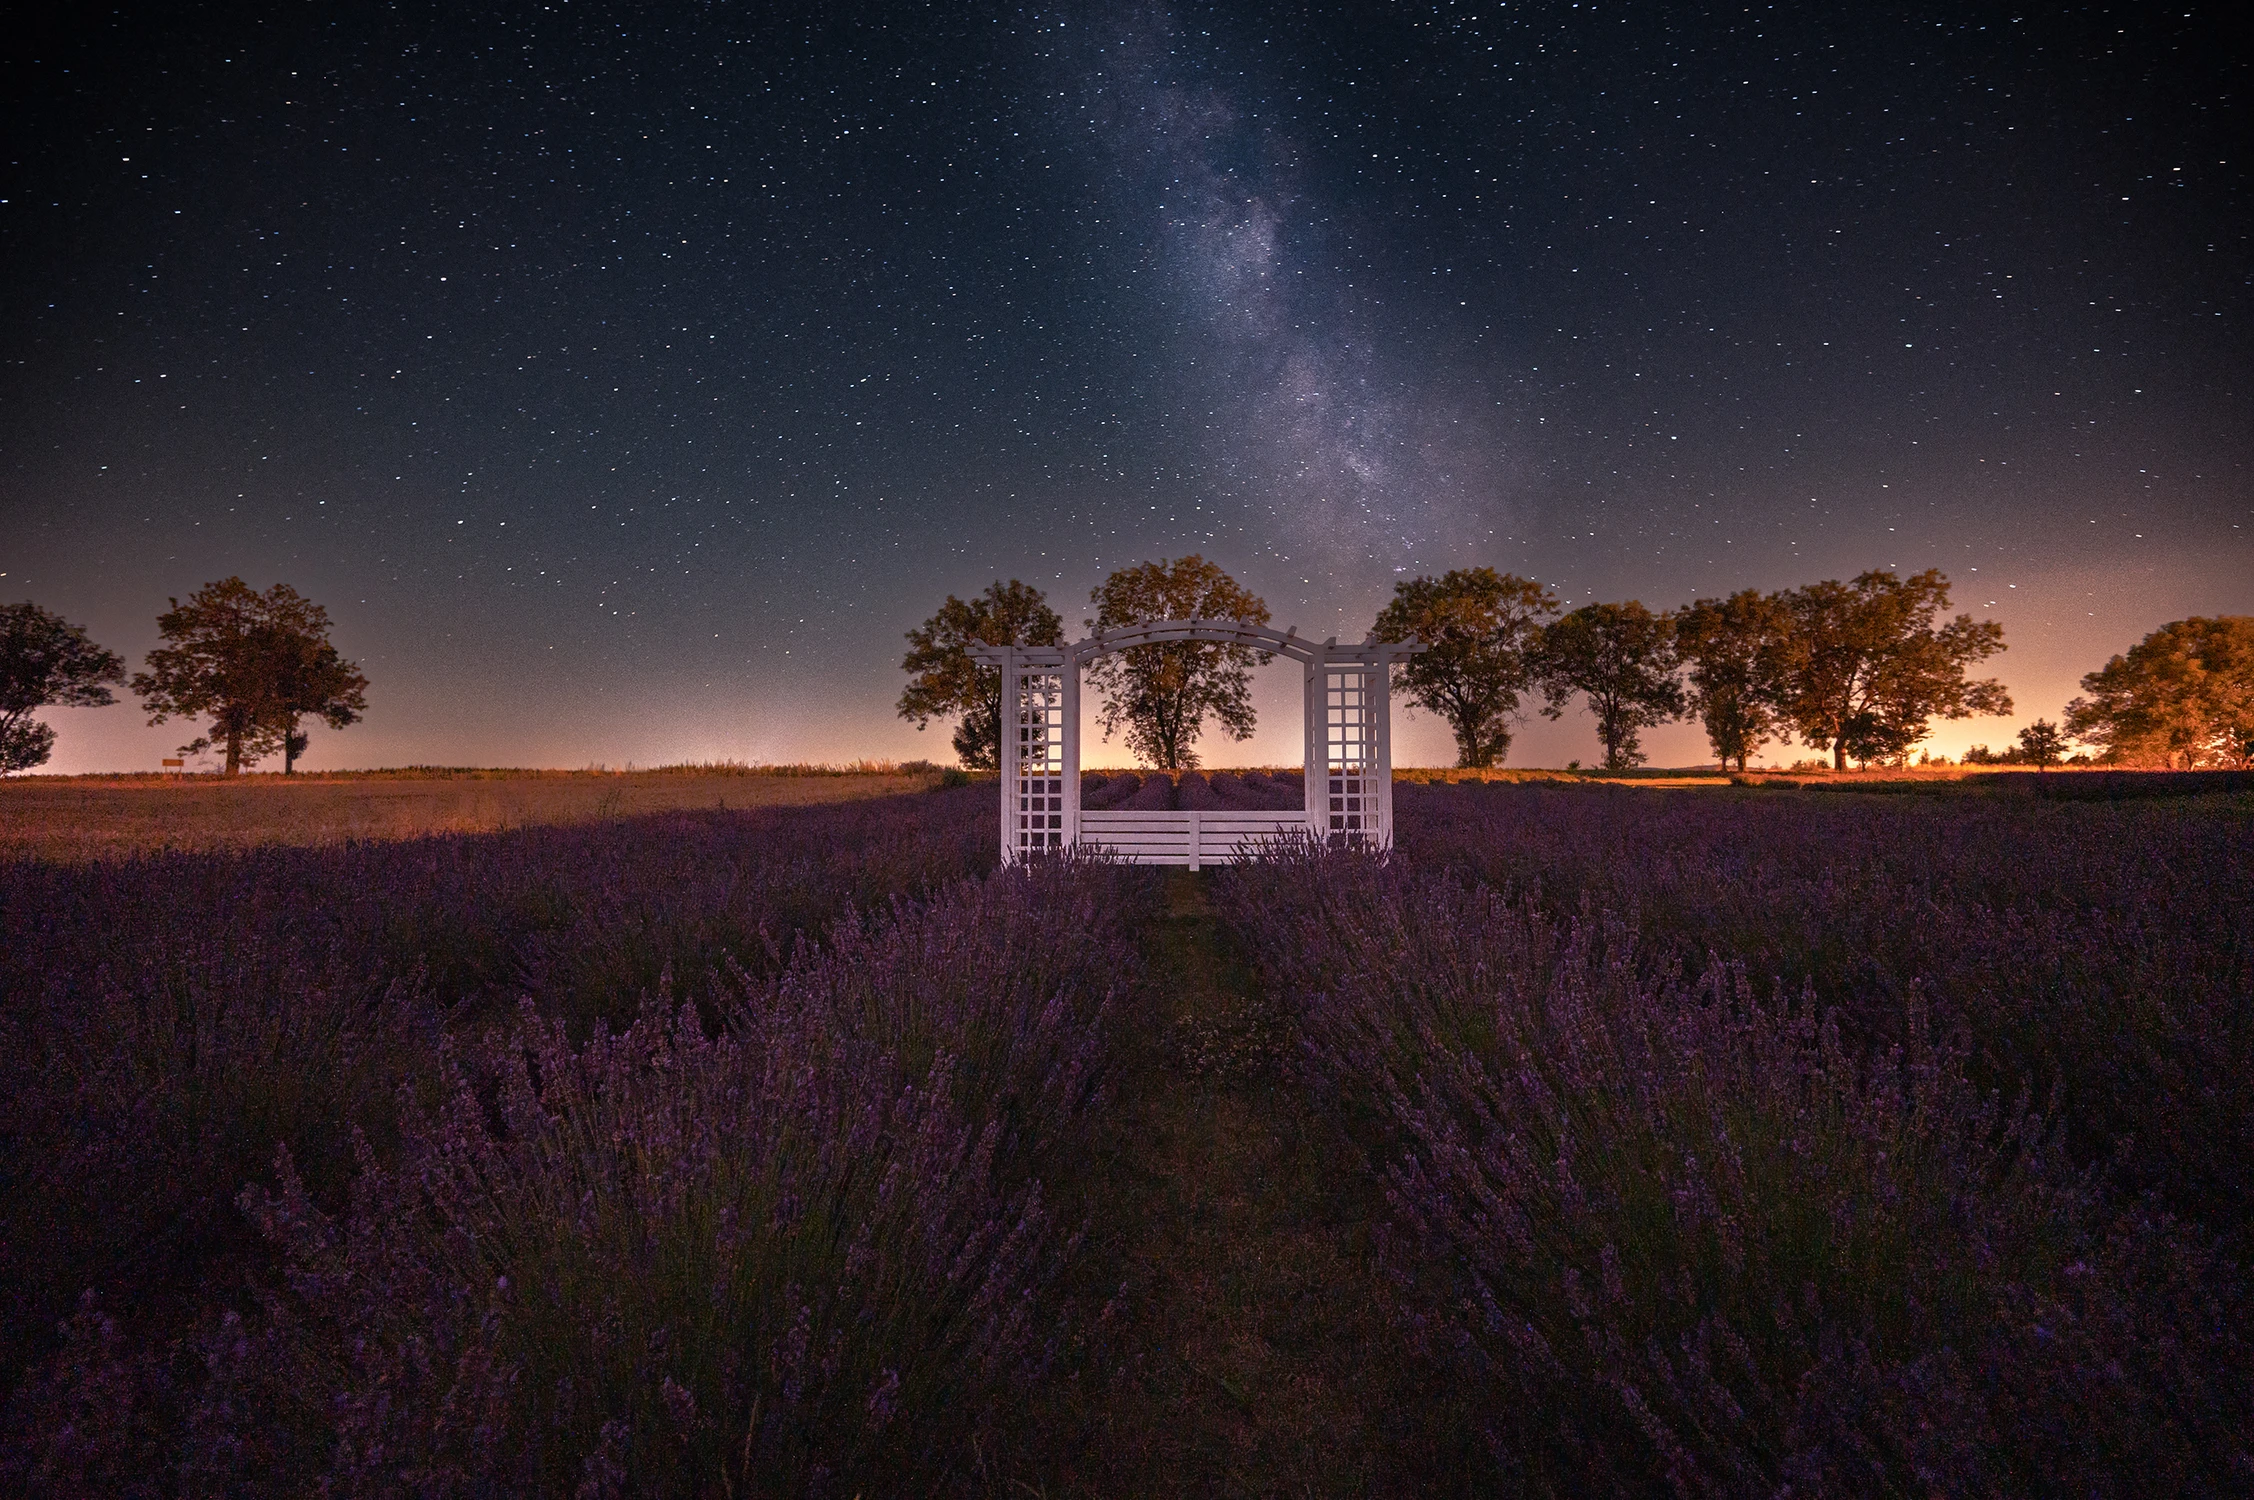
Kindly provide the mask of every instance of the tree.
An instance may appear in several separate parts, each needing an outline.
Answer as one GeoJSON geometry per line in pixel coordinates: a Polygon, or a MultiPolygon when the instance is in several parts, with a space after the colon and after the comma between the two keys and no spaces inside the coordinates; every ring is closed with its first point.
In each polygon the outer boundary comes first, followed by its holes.
{"type": "MultiPolygon", "coordinates": [[[[1247,647],[1203,642],[1171,642],[1125,648],[1098,658],[1088,677],[1103,699],[1100,722],[1106,738],[1125,728],[1127,744],[1146,764],[1171,771],[1196,767],[1195,747],[1209,715],[1235,740],[1249,739],[1257,720],[1249,696],[1249,668],[1273,656],[1247,647]]],[[[1193,553],[1174,562],[1145,563],[1113,572],[1090,596],[1098,614],[1087,624],[1100,631],[1152,619],[1232,620],[1263,625],[1271,618],[1267,606],[1217,566],[1193,553]]]]}
{"type": "Polygon", "coordinates": [[[2056,724],[2045,719],[2040,719],[2018,731],[2019,758],[2041,770],[2062,760],[2068,745],[2067,737],[2056,724]]]}
{"type": "Polygon", "coordinates": [[[1675,616],[1677,652],[1689,671],[1689,708],[1701,719],[1719,763],[1726,769],[1733,758],[1742,773],[1751,754],[1777,730],[1775,702],[1779,661],[1788,635],[1789,615],[1779,599],[1746,589],[1726,598],[1697,600],[1675,616]]]}
{"type": "Polygon", "coordinates": [[[2254,762],[2254,616],[2195,617],[2166,624],[2082,680],[2083,696],[2066,705],[2066,727],[2075,737],[2101,748],[2108,760],[2156,763],[2186,768],[2244,766],[2254,762]]]}
{"type": "Polygon", "coordinates": [[[969,769],[996,769],[1000,763],[1001,670],[981,665],[968,654],[973,646],[1027,645],[1052,646],[1063,644],[1063,623],[1040,590],[1013,579],[1006,585],[998,581],[967,603],[950,594],[934,616],[906,634],[911,648],[901,664],[912,677],[897,706],[898,715],[915,721],[920,732],[934,718],[962,714],[951,740],[962,764],[969,769]]]}
{"type": "Polygon", "coordinates": [[[284,774],[294,774],[294,764],[308,746],[309,736],[299,726],[310,715],[339,730],[358,720],[366,705],[367,679],[345,660],[327,640],[276,625],[265,629],[256,648],[268,660],[269,701],[261,723],[279,743],[284,759],[284,774]]]}
{"type": "Polygon", "coordinates": [[[1409,692],[1412,701],[1441,717],[1451,726],[1461,767],[1488,767],[1507,757],[1512,737],[1510,724],[1533,680],[1529,650],[1538,636],[1541,618],[1556,613],[1557,599],[1533,581],[1481,567],[1396,583],[1395,597],[1377,617],[1374,635],[1381,641],[1421,640],[1431,649],[1395,666],[1395,682],[1409,692]]]}
{"type": "Polygon", "coordinates": [[[1887,570],[1872,570],[1847,583],[1825,581],[1779,595],[1790,625],[1778,657],[1776,690],[1781,717],[1812,747],[1832,751],[1835,768],[1844,769],[1850,755],[1862,762],[1899,758],[1925,736],[1930,719],[2011,713],[2011,699],[1997,680],[1967,680],[1966,667],[2004,649],[2002,626],[1963,615],[1941,621],[1949,602],[1948,579],[1936,569],[1902,579],[1887,570]]]}
{"type": "Polygon", "coordinates": [[[1676,678],[1675,627],[1672,616],[1654,613],[1638,601],[1621,604],[1592,604],[1573,611],[1543,629],[1538,656],[1538,674],[1547,702],[1542,712],[1555,720],[1573,695],[1582,694],[1596,719],[1608,770],[1624,770],[1644,761],[1639,732],[1683,715],[1686,695],[1676,678]]]}
{"type": "Polygon", "coordinates": [[[28,600],[18,605],[0,605],[0,775],[45,764],[56,739],[54,728],[30,716],[43,706],[107,706],[117,701],[107,685],[123,681],[123,659],[90,641],[84,630],[28,600]]]}
{"type": "Polygon", "coordinates": [[[260,594],[235,576],[201,588],[184,606],[176,597],[157,623],[168,645],[149,652],[145,669],[130,682],[155,726],[174,716],[211,719],[206,734],[182,747],[184,754],[223,745],[227,775],[280,750],[294,763],[288,748],[303,716],[317,716],[340,728],[356,720],[365,706],[366,679],[329,644],[327,612],[282,583],[260,594]]]}

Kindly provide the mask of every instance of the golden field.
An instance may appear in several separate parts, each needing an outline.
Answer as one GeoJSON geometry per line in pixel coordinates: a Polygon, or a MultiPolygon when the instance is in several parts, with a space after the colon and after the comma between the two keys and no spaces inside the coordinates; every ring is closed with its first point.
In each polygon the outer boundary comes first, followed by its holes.
{"type": "Polygon", "coordinates": [[[810,805],[914,791],[934,784],[935,774],[877,763],[848,768],[681,767],[639,771],[412,770],[298,775],[26,777],[0,781],[0,856],[72,862],[168,849],[214,849],[275,843],[309,845],[605,820],[658,811],[810,805]]]}
{"type": "MultiPolygon", "coordinates": [[[[706,765],[633,770],[540,770],[415,767],[392,770],[223,777],[138,774],[0,778],[0,856],[74,862],[169,849],[239,848],[272,843],[306,845],[609,820],[659,811],[804,806],[923,790],[940,779],[928,766],[863,761],[845,767],[706,765]]],[[[1397,768],[1396,781],[1408,783],[1487,782],[1632,785],[1649,789],[1749,787],[1892,791],[2002,788],[2025,792],[2037,778],[2025,768],[1953,766],[1844,772],[1761,771],[1738,777],[1704,767],[1607,773],[1600,770],[1397,768]]],[[[2090,773],[2079,768],[2053,768],[2051,778],[2090,773]]],[[[2156,771],[2138,779],[2162,782],[2180,778],[2156,771]]]]}

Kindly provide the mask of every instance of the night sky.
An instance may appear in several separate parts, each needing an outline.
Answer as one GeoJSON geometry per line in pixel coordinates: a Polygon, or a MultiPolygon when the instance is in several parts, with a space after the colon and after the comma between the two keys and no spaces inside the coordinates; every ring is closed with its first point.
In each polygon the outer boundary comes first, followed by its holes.
{"type": "MultiPolygon", "coordinates": [[[[2232,7],[1508,5],[1021,8],[583,4],[69,8],[64,33],[10,46],[0,218],[0,599],[34,598],[140,664],[166,599],[232,573],[313,596],[372,681],[366,724],[314,735],[309,768],[410,763],[569,765],[951,755],[893,715],[904,632],[941,601],[1014,575],[1041,586],[1078,633],[1090,588],[1117,565],[1199,550],[1268,599],[1278,625],[1359,639],[1399,577],[1485,563],[1543,580],[1571,602],[1637,597],[1654,606],[1889,567],[1947,571],[1959,606],[2004,622],[2017,718],[1940,725],[1931,745],[1952,754],[2060,709],[2080,675],[2168,619],[2254,609],[2246,48],[2232,7]]],[[[62,736],[49,770],[150,769],[194,730],[146,727],[132,705],[50,713],[62,736]]],[[[1261,736],[1208,760],[1297,762],[1296,667],[1263,675],[1261,736]]],[[[1586,717],[1526,729],[1513,764],[1597,758],[1586,717]]],[[[1400,727],[1400,763],[1446,764],[1446,730],[1422,714],[1400,727]]],[[[1647,736],[1655,764],[1707,758],[1695,725],[1647,736]]]]}

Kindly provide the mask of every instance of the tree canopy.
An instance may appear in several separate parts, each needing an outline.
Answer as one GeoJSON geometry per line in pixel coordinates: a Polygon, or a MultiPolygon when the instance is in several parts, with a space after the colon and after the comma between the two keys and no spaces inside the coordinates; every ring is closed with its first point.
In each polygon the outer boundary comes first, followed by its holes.
{"type": "Polygon", "coordinates": [[[319,717],[338,729],[356,721],[365,707],[366,678],[337,654],[327,637],[331,625],[325,610],[279,582],[263,594],[232,576],[202,588],[184,605],[176,597],[157,623],[167,645],[152,651],[130,684],[156,726],[173,717],[210,719],[206,733],[182,748],[185,754],[222,746],[228,775],[278,750],[290,769],[304,742],[299,727],[304,717],[319,717]]]}
{"type": "Polygon", "coordinates": [[[2069,743],[2067,737],[2054,722],[2038,718],[2033,724],[2023,727],[2018,734],[2019,759],[2043,769],[2062,760],[2069,743]]]}
{"type": "Polygon", "coordinates": [[[314,717],[339,730],[358,720],[366,705],[367,679],[326,640],[280,625],[266,627],[258,647],[269,663],[268,709],[266,718],[283,754],[285,774],[294,774],[294,764],[308,746],[309,736],[300,728],[303,718],[314,717]]]}
{"type": "Polygon", "coordinates": [[[949,594],[939,611],[906,635],[910,648],[901,665],[912,677],[897,706],[898,713],[924,729],[932,719],[961,714],[952,742],[962,764],[969,769],[994,769],[1000,764],[1000,669],[981,665],[968,654],[973,646],[1027,645],[1052,646],[1063,644],[1063,624],[1040,590],[1012,578],[1006,585],[998,581],[967,602],[949,594]]]}
{"type": "Polygon", "coordinates": [[[2254,616],[2192,617],[2164,625],[2081,681],[2084,695],[2066,705],[2066,728],[2078,738],[2101,749],[2108,760],[2197,768],[2254,764],[2254,616]]]}
{"type": "Polygon", "coordinates": [[[2004,649],[2002,625],[1961,614],[1944,621],[1950,586],[1941,571],[1930,569],[1903,579],[1886,570],[1867,571],[1848,583],[1824,581],[1776,596],[1790,620],[1774,688],[1781,717],[1812,747],[1831,750],[1836,768],[1844,769],[1849,757],[1865,762],[1899,758],[1925,736],[1930,719],[2011,713],[2012,704],[2000,681],[1967,679],[1966,668],[2004,649]]]}
{"type": "Polygon", "coordinates": [[[53,727],[31,717],[38,709],[49,706],[85,707],[110,705],[117,701],[108,686],[123,680],[123,661],[118,655],[92,642],[82,628],[27,600],[20,604],[0,605],[0,775],[43,765],[51,755],[56,736],[53,727]]]}
{"type": "Polygon", "coordinates": [[[1689,671],[1688,709],[1700,718],[1719,763],[1726,768],[1733,759],[1742,772],[1750,756],[1776,731],[1777,670],[1790,628],[1790,617],[1777,597],[1746,589],[1725,598],[1696,600],[1674,616],[1678,656],[1689,671]]]}
{"type": "MultiPolygon", "coordinates": [[[[1167,642],[1130,647],[1102,656],[1089,669],[1089,681],[1102,697],[1101,725],[1106,738],[1124,729],[1127,746],[1147,764],[1170,771],[1197,766],[1196,746],[1209,716],[1233,739],[1249,739],[1257,720],[1249,695],[1250,667],[1273,656],[1247,647],[1205,642],[1167,642]]],[[[1090,595],[1098,613],[1088,624],[1099,632],[1149,619],[1203,619],[1265,624],[1271,619],[1267,606],[1216,565],[1193,553],[1175,561],[1145,563],[1115,571],[1090,595]]]]}
{"type": "Polygon", "coordinates": [[[1512,721],[1533,681],[1532,648],[1539,636],[1541,619],[1555,613],[1558,601],[1536,582],[1481,566],[1397,583],[1394,598],[1377,617],[1374,634],[1380,641],[1422,640],[1430,649],[1394,667],[1396,684],[1408,691],[1411,702],[1440,716],[1452,728],[1461,767],[1488,767],[1508,757],[1512,721]]]}
{"type": "Polygon", "coordinates": [[[1554,720],[1576,693],[1585,697],[1604,747],[1607,769],[1622,771],[1644,761],[1639,732],[1682,715],[1686,695],[1675,676],[1675,626],[1672,616],[1654,613],[1637,600],[1619,604],[1590,604],[1568,613],[1542,630],[1537,671],[1547,702],[1543,712],[1554,720]]]}

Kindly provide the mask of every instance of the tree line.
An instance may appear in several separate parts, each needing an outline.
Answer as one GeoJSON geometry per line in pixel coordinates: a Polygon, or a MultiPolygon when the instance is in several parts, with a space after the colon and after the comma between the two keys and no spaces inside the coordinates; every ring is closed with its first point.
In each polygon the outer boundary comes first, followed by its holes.
{"type": "MultiPolygon", "coordinates": [[[[1641,764],[1643,731],[1690,715],[1700,721],[1718,761],[1742,769],[1764,744],[1796,735],[1835,764],[1901,762],[1936,720],[2013,711],[2002,684],[1967,672],[2005,647],[2000,625],[1948,614],[1949,580],[1936,569],[1901,578],[1885,570],[1768,594],[1747,590],[1656,613],[1637,600],[1564,610],[1540,583],[1482,566],[1402,581],[1374,625],[1379,640],[1422,639],[1431,649],[1395,667],[1395,687],[1450,726],[1461,766],[1499,765],[1528,711],[1558,719],[1577,699],[1591,711],[1609,770],[1641,764]]],[[[163,641],[129,683],[154,726],[175,718],[208,721],[180,753],[221,752],[228,775],[278,753],[292,774],[314,720],[342,730],[365,713],[367,678],[330,643],[327,611],[280,582],[262,593],[233,576],[207,585],[157,618],[163,641]]],[[[2106,763],[2187,768],[2254,765],[2254,615],[2172,621],[2084,678],[2060,725],[2039,719],[2001,759],[2052,764],[2077,740],[2106,763]]],[[[1150,766],[1192,768],[1208,722],[1233,740],[1253,734],[1250,670],[1271,656],[1243,646],[1174,641],[1105,655],[1089,670],[1102,726],[1150,766]]],[[[1002,730],[999,673],[968,655],[974,645],[1063,645],[1063,622],[1039,589],[1011,579],[967,601],[952,596],[909,637],[899,714],[922,726],[953,716],[956,754],[971,769],[996,767],[1002,730]]],[[[29,601],[0,607],[0,775],[48,761],[56,732],[34,716],[42,707],[114,705],[125,662],[60,616],[29,601]]],[[[1090,594],[1093,630],[1159,617],[1270,621],[1267,605],[1216,565],[1195,554],[1116,570],[1090,594]]]]}
{"type": "MultiPolygon", "coordinates": [[[[175,718],[207,722],[203,733],[179,748],[182,756],[219,751],[229,776],[278,753],[288,775],[309,745],[308,726],[316,720],[338,730],[358,721],[366,709],[367,679],[330,641],[327,611],[281,582],[260,593],[235,576],[202,587],[184,603],[175,597],[156,623],[165,644],[150,652],[129,685],[154,726],[175,718]]],[[[47,706],[107,706],[118,701],[111,688],[126,681],[124,660],[57,614],[27,601],[0,607],[0,774],[34,768],[50,758],[57,732],[33,714],[47,706]]]]}
{"type": "MultiPolygon", "coordinates": [[[[1835,765],[1903,763],[1936,720],[2012,713],[2003,684],[1970,671],[2005,648],[2001,625],[1949,612],[1949,580],[1937,569],[1902,577],[1884,569],[1771,593],[1747,590],[1658,612],[1635,600],[1565,609],[1540,583],[1482,566],[1402,581],[1374,625],[1380,641],[1423,640],[1430,649],[1394,667],[1396,689],[1450,726],[1461,767],[1493,767],[1506,759],[1516,730],[1531,711],[1556,719],[1578,701],[1593,717],[1607,770],[1642,764],[1644,731],[1690,716],[1701,724],[1718,763],[1742,770],[1765,743],[1797,737],[1835,765]]],[[[2066,706],[2066,729],[2044,719],[2022,731],[2014,758],[2040,765],[2060,760],[2074,737],[2109,763],[2192,767],[2254,764],[2254,616],[2174,621],[2082,681],[2084,695],[2066,706]]],[[[952,596],[909,636],[899,713],[919,725],[956,715],[955,750],[967,768],[998,765],[1002,714],[999,673],[972,660],[975,645],[1063,645],[1063,623],[1040,590],[1012,579],[966,601],[952,596]]],[[[1170,771],[1194,766],[1206,720],[1237,741],[1253,733],[1248,669],[1269,657],[1244,647],[1168,642],[1111,653],[1089,670],[1106,736],[1118,733],[1144,763],[1170,771]]],[[[1095,630],[1149,618],[1222,618],[1268,623],[1268,607],[1217,566],[1197,555],[1121,568],[1090,593],[1095,630]]]]}
{"type": "Polygon", "coordinates": [[[1411,701],[1440,715],[1455,733],[1460,765],[1491,766],[1505,755],[1523,698],[1539,695],[1542,713],[1554,719],[1579,698],[1594,718],[1607,770],[1643,763],[1642,731],[1685,717],[1701,722],[1718,762],[1742,770],[1763,744],[1793,735],[1832,756],[1834,766],[1898,760],[1926,736],[1932,719],[2012,712],[2012,702],[1999,681],[1969,677],[1969,668],[2004,649],[2002,627],[1961,614],[1948,619],[1948,579],[1936,569],[1902,578],[1883,569],[1769,594],[1748,590],[1657,613],[1639,601],[1593,603],[1560,613],[1556,597],[1531,580],[1478,567],[1402,583],[1376,623],[1379,639],[1424,639],[1435,646],[1399,669],[1411,701]]]}

